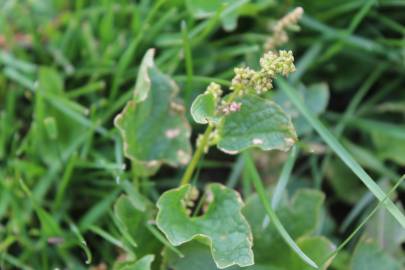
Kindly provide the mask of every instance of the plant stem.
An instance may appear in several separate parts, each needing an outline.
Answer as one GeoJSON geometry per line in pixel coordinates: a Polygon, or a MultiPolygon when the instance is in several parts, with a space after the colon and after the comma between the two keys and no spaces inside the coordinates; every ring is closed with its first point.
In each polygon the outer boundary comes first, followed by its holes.
{"type": "Polygon", "coordinates": [[[196,150],[193,156],[191,161],[186,169],[186,170],[181,180],[180,185],[180,186],[188,184],[190,181],[194,171],[201,157],[204,152],[204,150],[207,146],[209,139],[209,135],[211,134],[213,127],[212,125],[208,125],[208,126],[205,131],[199,145],[198,145],[196,150]]]}

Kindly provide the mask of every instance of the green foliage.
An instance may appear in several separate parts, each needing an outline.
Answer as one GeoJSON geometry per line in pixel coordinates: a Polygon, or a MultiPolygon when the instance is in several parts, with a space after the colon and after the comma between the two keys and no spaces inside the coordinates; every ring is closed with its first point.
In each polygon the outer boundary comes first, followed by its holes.
{"type": "Polygon", "coordinates": [[[160,243],[147,228],[147,224],[152,219],[153,211],[154,213],[153,205],[149,205],[143,209],[138,205],[134,205],[127,195],[121,195],[114,204],[114,213],[118,221],[118,226],[121,232],[125,237],[127,248],[128,250],[132,250],[134,255],[138,257],[142,257],[148,254],[158,253],[158,252],[161,247],[160,243]]]}
{"type": "Polygon", "coordinates": [[[270,100],[263,99],[263,98],[251,95],[247,95],[241,98],[237,98],[236,101],[241,103],[241,110],[225,116],[223,124],[219,129],[219,137],[218,148],[227,153],[237,153],[252,147],[256,147],[263,150],[272,150],[276,149],[286,151],[295,143],[297,139],[294,128],[289,118],[277,104],[270,100]]]}
{"type": "Polygon", "coordinates": [[[35,88],[37,92],[35,96],[34,117],[34,121],[31,126],[32,138],[35,142],[32,146],[31,152],[43,151],[47,154],[40,157],[49,165],[56,159],[65,159],[61,150],[66,148],[74,142],[86,129],[84,123],[79,120],[83,113],[80,106],[76,106],[76,104],[65,100],[64,85],[63,79],[57,71],[51,68],[45,67],[39,69],[38,86],[35,88]],[[73,114],[76,117],[72,117],[68,114],[73,114]],[[70,110],[67,114],[65,110],[70,110]]]}
{"type": "MultiPolygon", "coordinates": [[[[259,264],[271,265],[274,267],[281,267],[285,264],[285,259],[279,255],[289,250],[288,245],[283,241],[276,228],[272,222],[263,228],[263,223],[266,213],[257,195],[254,195],[247,199],[246,205],[243,210],[243,212],[252,228],[254,243],[253,249],[255,256],[255,261],[259,264]],[[267,250],[272,250],[271,254],[267,250]]],[[[314,190],[306,190],[304,189],[299,191],[292,197],[290,202],[283,200],[276,212],[280,220],[293,239],[296,240],[300,237],[313,233],[320,221],[321,210],[321,206],[325,196],[321,192],[314,190]]]]}
{"type": "MultiPolygon", "coordinates": [[[[166,251],[165,256],[168,261],[168,265],[175,270],[186,270],[191,268],[197,270],[219,270],[212,257],[209,246],[202,243],[197,240],[193,240],[180,246],[180,250],[184,255],[184,257],[181,257],[170,251],[166,251]]],[[[235,266],[225,268],[228,270],[239,269],[239,267],[235,266]]]]}
{"type": "Polygon", "coordinates": [[[405,165],[405,158],[403,153],[405,152],[405,140],[402,136],[400,137],[394,136],[387,134],[381,130],[376,130],[371,133],[373,142],[375,146],[377,154],[383,159],[388,159],[393,161],[401,165],[405,165]]]}
{"type": "Polygon", "coordinates": [[[219,269],[278,270],[328,269],[335,270],[379,269],[404,270],[404,211],[402,198],[405,186],[398,180],[403,172],[405,144],[404,107],[404,15],[402,2],[389,0],[342,1],[206,0],[125,0],[79,1],[44,0],[40,1],[0,1],[0,269],[56,269],[215,270],[219,269]],[[192,192],[208,187],[199,198],[192,192]]]}
{"type": "Polygon", "coordinates": [[[196,18],[205,18],[215,16],[220,9],[224,10],[220,17],[223,26],[225,30],[229,31],[234,30],[237,26],[237,20],[241,9],[241,6],[249,2],[251,0],[240,0],[236,1],[224,0],[208,0],[210,1],[198,0],[195,1],[191,0],[186,0],[187,7],[192,15],[196,18]]]}
{"type": "Polygon", "coordinates": [[[127,157],[131,159],[138,170],[140,175],[147,174],[152,174],[164,163],[174,166],[185,165],[190,160],[191,148],[189,141],[190,133],[190,128],[184,116],[184,107],[174,98],[178,90],[176,85],[168,76],[161,73],[153,64],[153,50],[149,50],[145,55],[141,65],[133,95],[133,99],[128,102],[124,109],[115,119],[115,124],[120,131],[124,142],[124,151],[127,157]],[[143,139],[147,136],[148,140],[143,139]]]}
{"type": "Polygon", "coordinates": [[[195,190],[189,185],[182,186],[179,188],[167,191],[160,197],[157,203],[159,210],[156,221],[158,226],[165,234],[168,239],[173,245],[177,246],[190,241],[195,238],[203,238],[203,241],[208,240],[215,263],[220,268],[224,268],[236,264],[240,266],[247,266],[253,264],[252,241],[252,237],[249,226],[241,212],[242,203],[238,193],[219,184],[210,184],[205,191],[208,205],[205,213],[201,216],[191,217],[186,208],[195,197],[195,190]]]}
{"type": "MultiPolygon", "coordinates": [[[[315,236],[305,236],[298,239],[297,242],[298,246],[319,265],[323,265],[321,269],[328,269],[329,263],[325,261],[332,252],[334,251],[335,247],[333,243],[325,237],[315,236]]],[[[290,259],[285,258],[285,262],[289,262],[289,266],[285,269],[298,270],[311,270],[312,268],[306,264],[294,253],[290,252],[290,259]]]]}
{"type": "Polygon", "coordinates": [[[212,121],[215,121],[216,117],[216,108],[217,104],[215,96],[211,93],[205,93],[197,96],[193,102],[191,107],[190,112],[195,122],[201,124],[206,124],[212,121]]]}
{"type": "Polygon", "coordinates": [[[152,255],[147,255],[136,261],[131,263],[124,263],[117,267],[116,269],[119,270],[151,270],[151,263],[153,262],[154,258],[154,256],[152,255]]]}
{"type": "MultiPolygon", "coordinates": [[[[301,96],[307,108],[311,110],[314,114],[318,115],[325,111],[328,104],[330,92],[328,86],[326,83],[315,83],[317,84],[312,84],[306,87],[302,85],[298,89],[301,96]]],[[[298,135],[302,135],[307,133],[311,131],[312,127],[305,119],[302,115],[292,104],[288,97],[281,91],[277,91],[272,97],[287,113],[291,118],[298,135]]]]}
{"type": "MultiPolygon", "coordinates": [[[[403,258],[403,252],[401,244],[405,243],[405,231],[385,209],[380,208],[375,214],[369,221],[363,234],[365,238],[377,240],[375,244],[380,248],[387,254],[391,256],[399,261],[403,258]],[[378,239],[374,239],[376,235],[378,235],[378,239]]],[[[399,203],[396,205],[403,211],[403,206],[399,203]]]]}
{"type": "Polygon", "coordinates": [[[394,259],[388,255],[384,253],[383,249],[382,249],[371,239],[362,239],[358,244],[355,249],[351,262],[351,268],[354,270],[368,269],[373,270],[381,269],[394,270],[399,270],[402,268],[399,261],[394,259]]]}
{"type": "MultiPolygon", "coordinates": [[[[263,215],[260,203],[257,201],[257,197],[253,197],[248,200],[247,205],[243,208],[243,212],[248,219],[253,231],[254,241],[254,254],[259,257],[255,259],[255,265],[245,268],[253,270],[268,269],[290,270],[313,269],[304,262],[295,252],[288,248],[274,228],[263,228],[263,215]]],[[[307,190],[301,190],[293,198],[294,202],[290,206],[285,202],[283,207],[290,207],[295,210],[295,205],[303,204],[301,210],[290,213],[280,217],[289,230],[295,237],[300,248],[318,264],[321,265],[328,256],[334,250],[334,246],[327,238],[316,236],[310,236],[320,218],[319,211],[323,196],[315,191],[307,190]],[[298,220],[307,214],[311,215],[309,217],[315,220],[313,225],[298,224],[299,228],[294,226],[294,220],[298,220]]],[[[185,270],[192,265],[195,270],[215,270],[219,269],[215,264],[210,255],[209,248],[201,242],[195,240],[180,246],[180,250],[184,255],[184,257],[180,257],[173,252],[167,251],[165,255],[168,259],[168,265],[177,270],[185,270]]],[[[233,270],[238,269],[242,269],[235,266],[226,269],[233,270]]],[[[286,208],[281,208],[277,213],[283,213],[286,208]]],[[[326,269],[327,265],[322,269],[326,269]]]]}
{"type": "Polygon", "coordinates": [[[358,200],[358,196],[361,196],[366,190],[362,184],[357,181],[356,176],[346,167],[344,163],[336,158],[332,158],[326,166],[326,175],[328,178],[329,182],[339,198],[348,203],[354,203],[358,200]]]}

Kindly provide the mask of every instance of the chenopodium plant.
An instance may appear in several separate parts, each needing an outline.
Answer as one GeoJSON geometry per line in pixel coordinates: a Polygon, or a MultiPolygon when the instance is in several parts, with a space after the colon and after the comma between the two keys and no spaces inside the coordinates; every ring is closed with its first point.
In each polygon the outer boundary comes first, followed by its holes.
{"type": "MultiPolygon", "coordinates": [[[[198,196],[198,190],[189,184],[198,163],[202,156],[210,147],[215,145],[227,154],[236,154],[253,147],[266,151],[275,149],[288,151],[297,140],[296,132],[290,118],[281,107],[271,100],[264,98],[263,94],[273,88],[273,81],[278,75],[286,76],[295,70],[294,59],[291,51],[266,52],[260,60],[260,70],[254,70],[248,67],[235,67],[235,75],[229,85],[229,93],[225,95],[221,86],[212,82],[203,94],[197,96],[191,107],[191,114],[196,123],[208,125],[205,132],[198,137],[196,149],[191,159],[191,149],[189,141],[190,128],[185,120],[183,107],[176,98],[177,86],[169,77],[161,73],[153,63],[153,50],[149,50],[145,55],[139,71],[138,78],[133,97],[127,104],[122,113],[116,117],[115,124],[120,131],[124,141],[124,153],[131,160],[137,175],[153,175],[162,163],[175,166],[188,164],[179,187],[164,192],[157,201],[156,224],[172,246],[178,246],[195,239],[209,246],[213,260],[218,268],[224,268],[235,265],[242,267],[254,265],[253,240],[251,228],[242,212],[243,202],[237,192],[218,183],[208,184],[203,197],[203,214],[199,216],[192,215],[191,210],[198,196]]],[[[309,265],[316,266],[299,248],[278,220],[277,229],[282,237],[309,265]]],[[[263,186],[259,186],[263,192],[263,186]]]]}

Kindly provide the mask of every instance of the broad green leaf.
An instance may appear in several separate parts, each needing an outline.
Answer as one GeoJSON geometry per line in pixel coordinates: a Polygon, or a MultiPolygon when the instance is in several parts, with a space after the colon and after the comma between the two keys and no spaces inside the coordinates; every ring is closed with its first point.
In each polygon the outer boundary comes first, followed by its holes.
{"type": "Polygon", "coordinates": [[[344,201],[352,204],[356,203],[359,199],[367,190],[358,180],[357,182],[356,176],[351,170],[347,168],[343,162],[336,158],[332,158],[326,165],[326,175],[328,180],[335,192],[338,197],[344,201]]]}
{"type": "Polygon", "coordinates": [[[189,185],[185,185],[178,188],[167,191],[161,195],[157,203],[159,210],[157,217],[157,224],[160,229],[174,246],[178,246],[191,240],[198,237],[204,239],[209,243],[214,261],[219,268],[224,268],[236,264],[240,266],[247,266],[253,264],[252,241],[251,231],[247,222],[241,212],[242,202],[238,193],[231,189],[227,188],[220,184],[211,184],[207,186],[206,194],[209,204],[207,211],[201,216],[194,217],[190,217],[187,212],[185,205],[193,194],[193,188],[189,185]]]}
{"type": "MultiPolygon", "coordinates": [[[[182,244],[179,248],[184,255],[184,257],[180,257],[173,252],[166,250],[164,255],[166,258],[170,267],[175,270],[186,270],[190,269],[197,270],[215,270],[219,269],[215,264],[210,255],[208,246],[201,242],[195,240],[182,244]]],[[[256,264],[242,269],[254,270],[300,270],[313,269],[304,262],[298,256],[295,252],[288,248],[273,250],[273,246],[281,244],[274,240],[273,244],[264,250],[264,256],[267,255],[271,257],[266,260],[254,263],[256,264]],[[278,260],[271,259],[276,256],[278,260]]],[[[330,253],[334,251],[334,245],[326,238],[319,236],[304,236],[298,238],[297,241],[298,246],[312,259],[319,265],[321,265],[330,253]]],[[[255,235],[254,242],[260,241],[260,238],[265,237],[268,232],[267,230],[262,230],[260,234],[255,235]]],[[[234,266],[225,269],[233,270],[240,269],[240,267],[234,266]]],[[[303,211],[302,218],[305,218],[305,213],[303,211]]],[[[251,223],[251,227],[256,225],[251,223]]],[[[326,269],[327,265],[321,269],[326,269]]],[[[308,190],[304,190],[303,192],[308,192],[308,190]]],[[[254,211],[254,209],[249,210],[254,211]]]]}
{"type": "Polygon", "coordinates": [[[154,212],[153,205],[151,204],[146,207],[144,211],[140,210],[138,206],[132,203],[130,197],[125,195],[121,195],[116,202],[114,206],[114,213],[117,218],[119,222],[120,227],[125,238],[136,245],[136,248],[134,248],[135,255],[139,258],[148,254],[153,254],[158,253],[161,247],[160,243],[152,234],[146,227],[148,221],[152,220],[152,216],[154,212]]]}
{"type": "Polygon", "coordinates": [[[329,88],[328,84],[324,83],[320,82],[322,83],[318,83],[312,84],[306,87],[306,91],[303,92],[303,96],[306,104],[315,114],[319,114],[323,112],[324,112],[327,107],[329,100],[330,93],[329,92],[329,88]]]}
{"type": "Polygon", "coordinates": [[[331,268],[335,270],[352,270],[350,267],[351,253],[347,250],[340,250],[332,261],[331,268]]]}
{"type": "MultiPolygon", "coordinates": [[[[323,263],[330,253],[334,251],[335,247],[327,238],[320,236],[305,236],[298,239],[297,243],[301,250],[315,261],[318,265],[322,265],[324,263],[323,267],[318,269],[328,269],[330,262],[323,263]]],[[[250,270],[268,269],[299,270],[310,270],[314,269],[303,261],[296,253],[291,250],[288,252],[283,252],[279,254],[279,258],[283,260],[276,266],[270,262],[269,262],[261,267],[261,263],[256,266],[248,268],[250,270]]]]}
{"type": "Polygon", "coordinates": [[[264,99],[260,97],[252,95],[247,95],[235,100],[241,103],[241,107],[239,111],[231,113],[225,116],[223,124],[219,128],[219,137],[218,148],[227,153],[237,153],[252,147],[256,147],[265,150],[271,150],[276,149],[284,151],[288,151],[297,140],[297,138],[294,127],[290,119],[282,109],[273,101],[264,99]]]}
{"type": "Polygon", "coordinates": [[[216,101],[214,95],[211,93],[205,93],[197,96],[193,102],[191,106],[191,114],[195,122],[199,123],[200,124],[206,124],[211,121],[215,119],[216,107],[216,101]]]}
{"type": "Polygon", "coordinates": [[[116,116],[114,123],[119,130],[123,138],[125,155],[132,160],[138,174],[143,175],[153,174],[164,163],[173,166],[185,165],[189,161],[191,154],[191,147],[189,142],[190,132],[190,128],[184,114],[184,107],[176,101],[175,97],[178,91],[178,88],[172,79],[160,72],[153,64],[153,51],[149,50],[146,54],[141,65],[137,82],[134,92],[133,99],[128,102],[122,112],[116,116]]]}
{"type": "Polygon", "coordinates": [[[137,102],[140,102],[145,100],[148,96],[152,86],[152,82],[148,74],[148,70],[154,67],[154,55],[155,51],[153,49],[149,49],[145,54],[138,72],[137,79],[134,90],[134,95],[133,99],[137,102]]]}
{"type": "MultiPolygon", "coordinates": [[[[180,257],[172,251],[166,250],[164,255],[167,259],[169,267],[174,270],[187,270],[191,269],[196,270],[217,270],[219,269],[212,258],[209,246],[206,245],[196,240],[194,240],[181,245],[179,249],[184,255],[184,257],[180,257]]],[[[233,270],[240,269],[240,267],[236,266],[226,267],[227,270],[233,270]]]]}
{"type": "MultiPolygon", "coordinates": [[[[332,253],[335,249],[335,245],[326,238],[321,236],[305,236],[298,239],[297,242],[298,246],[312,259],[317,263],[320,267],[319,269],[324,270],[328,269],[330,261],[324,264],[321,268],[321,266],[328,257],[328,255],[332,253]]],[[[290,258],[285,260],[287,267],[284,269],[293,270],[312,270],[313,268],[304,263],[295,253],[290,251],[290,258]]]]}
{"type": "Polygon", "coordinates": [[[155,256],[153,255],[146,255],[140,259],[135,261],[136,262],[128,262],[122,263],[114,269],[119,270],[149,270],[153,269],[151,267],[152,263],[154,260],[155,256]]]}
{"type": "MultiPolygon", "coordinates": [[[[330,94],[329,93],[329,86],[325,83],[317,83],[307,86],[306,88],[303,84],[299,89],[299,94],[301,98],[305,104],[315,115],[319,115],[320,113],[324,112],[328,104],[330,94]]],[[[280,105],[291,118],[298,135],[306,134],[312,130],[312,127],[307,121],[293,105],[285,93],[281,91],[275,91],[269,93],[270,97],[274,92],[273,98],[276,103],[280,105]]]]}
{"type": "Polygon", "coordinates": [[[373,240],[368,238],[362,238],[357,245],[353,254],[351,262],[351,270],[382,270],[380,269],[388,270],[399,270],[403,269],[400,264],[400,261],[393,258],[387,254],[385,252],[383,248],[379,247],[377,243],[373,240]]]}
{"type": "MultiPolygon", "coordinates": [[[[284,253],[290,249],[277,231],[277,229],[271,221],[267,227],[263,228],[263,221],[266,215],[265,210],[260,201],[258,195],[252,195],[247,201],[243,209],[243,213],[251,226],[254,239],[254,244],[253,248],[255,256],[255,261],[259,264],[270,264],[274,266],[283,266],[284,259],[279,255],[284,253]]],[[[321,206],[324,199],[324,194],[316,190],[302,189],[295,193],[290,202],[284,200],[280,202],[280,206],[277,208],[276,212],[281,222],[292,238],[295,240],[302,236],[309,235],[315,230],[319,221],[321,213],[321,206]]]]}
{"type": "Polygon", "coordinates": [[[403,166],[405,165],[405,139],[401,137],[395,137],[385,133],[385,130],[374,130],[370,133],[372,134],[372,139],[376,149],[377,155],[384,160],[388,159],[393,161],[403,166]]]}

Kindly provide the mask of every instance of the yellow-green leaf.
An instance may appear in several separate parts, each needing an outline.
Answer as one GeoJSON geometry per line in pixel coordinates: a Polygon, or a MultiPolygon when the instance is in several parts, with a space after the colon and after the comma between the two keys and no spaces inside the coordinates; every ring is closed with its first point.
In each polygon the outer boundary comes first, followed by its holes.
{"type": "Polygon", "coordinates": [[[207,210],[202,216],[190,217],[185,206],[192,193],[193,189],[190,185],[185,185],[178,188],[167,191],[160,197],[157,203],[159,210],[157,217],[157,224],[160,229],[174,246],[178,246],[195,238],[203,238],[210,245],[213,258],[216,264],[219,268],[223,268],[234,265],[247,266],[253,264],[252,242],[252,237],[249,225],[241,213],[242,202],[238,193],[220,184],[211,184],[207,186],[206,197],[209,203],[207,210]]]}
{"type": "Polygon", "coordinates": [[[211,121],[215,119],[216,107],[216,103],[215,96],[211,93],[205,93],[197,96],[193,102],[191,108],[191,114],[195,122],[199,123],[200,124],[206,124],[211,121]]]}

